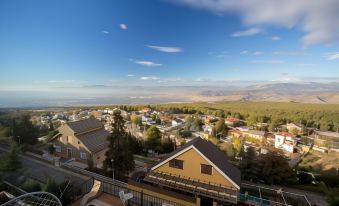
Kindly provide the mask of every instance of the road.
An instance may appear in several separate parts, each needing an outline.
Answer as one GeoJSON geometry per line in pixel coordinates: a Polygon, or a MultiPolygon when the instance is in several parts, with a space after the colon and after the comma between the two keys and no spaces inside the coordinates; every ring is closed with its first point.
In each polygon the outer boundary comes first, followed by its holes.
{"type": "Polygon", "coordinates": [[[310,191],[302,190],[294,188],[288,187],[284,187],[272,185],[258,184],[253,184],[252,182],[246,181],[242,181],[242,183],[253,185],[257,185],[258,186],[272,189],[276,190],[283,189],[284,192],[287,192],[296,194],[305,195],[311,204],[312,205],[322,206],[326,206],[327,204],[327,203],[324,197],[320,194],[315,193],[310,191]]]}
{"type": "MultiPolygon", "coordinates": [[[[35,159],[27,156],[21,155],[18,156],[20,157],[24,170],[25,168],[25,174],[26,174],[30,177],[44,183],[47,182],[48,177],[51,177],[55,179],[58,183],[62,182],[66,180],[70,180],[72,181],[74,185],[79,184],[89,179],[90,177],[85,176],[68,170],[62,168],[56,167],[48,163],[41,161],[35,159]]],[[[8,151],[2,147],[0,147],[0,153],[4,153],[8,151]]]]}

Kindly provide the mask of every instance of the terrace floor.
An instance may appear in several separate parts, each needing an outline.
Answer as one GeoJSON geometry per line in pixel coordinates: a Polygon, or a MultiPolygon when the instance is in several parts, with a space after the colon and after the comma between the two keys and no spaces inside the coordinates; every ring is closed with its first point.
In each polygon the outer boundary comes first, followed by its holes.
{"type": "MultiPolygon", "coordinates": [[[[119,197],[114,196],[109,194],[103,193],[100,196],[93,200],[88,203],[87,206],[123,206],[123,205],[119,197]]],[[[81,200],[80,198],[79,200],[78,200],[71,205],[73,206],[80,206],[81,200]]],[[[133,206],[138,206],[135,204],[131,203],[128,205],[133,206]]]]}

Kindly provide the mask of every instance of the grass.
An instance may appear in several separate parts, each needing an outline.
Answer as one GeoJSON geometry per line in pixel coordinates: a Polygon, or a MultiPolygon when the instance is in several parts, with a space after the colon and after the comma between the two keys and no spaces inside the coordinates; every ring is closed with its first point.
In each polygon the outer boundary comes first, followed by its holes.
{"type": "Polygon", "coordinates": [[[308,155],[304,157],[299,165],[300,167],[308,169],[310,171],[319,172],[332,170],[336,168],[339,168],[339,154],[334,152],[328,153],[330,154],[318,152],[313,150],[311,150],[308,155]]]}
{"type": "Polygon", "coordinates": [[[144,156],[138,155],[134,155],[134,159],[136,160],[150,164],[155,164],[157,161],[151,158],[149,158],[144,156]]]}

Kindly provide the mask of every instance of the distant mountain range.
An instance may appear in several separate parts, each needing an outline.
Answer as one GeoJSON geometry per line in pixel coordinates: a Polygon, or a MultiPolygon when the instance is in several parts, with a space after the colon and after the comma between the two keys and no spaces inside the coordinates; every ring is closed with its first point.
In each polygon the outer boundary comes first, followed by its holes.
{"type": "Polygon", "coordinates": [[[310,103],[325,104],[339,104],[339,83],[324,83],[310,82],[308,83],[254,83],[251,85],[247,84],[232,84],[213,86],[134,86],[127,87],[121,86],[116,87],[112,86],[99,85],[73,88],[52,88],[46,91],[0,91],[0,107],[40,107],[97,105],[110,104],[149,104],[179,102],[206,102],[229,101],[259,101],[282,102],[310,103]]]}
{"type": "Polygon", "coordinates": [[[339,103],[339,83],[327,83],[329,84],[311,82],[309,83],[281,83],[261,84],[248,86],[244,87],[240,87],[236,89],[230,90],[226,90],[221,88],[217,89],[210,90],[205,90],[200,93],[202,96],[211,97],[218,97],[223,100],[242,101],[269,101],[309,103],[332,103],[334,104],[339,103]]]}

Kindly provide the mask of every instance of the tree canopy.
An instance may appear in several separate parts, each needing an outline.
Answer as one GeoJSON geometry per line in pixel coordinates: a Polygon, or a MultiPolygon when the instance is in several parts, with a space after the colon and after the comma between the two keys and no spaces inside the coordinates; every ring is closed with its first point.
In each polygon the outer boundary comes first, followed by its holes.
{"type": "Polygon", "coordinates": [[[132,137],[125,131],[124,124],[125,121],[121,115],[120,111],[116,111],[113,115],[112,134],[108,137],[109,145],[109,149],[106,153],[106,158],[104,162],[104,169],[107,174],[112,174],[112,169],[114,169],[115,174],[119,177],[123,177],[130,171],[134,169],[134,163],[133,150],[129,141],[132,137]]]}

